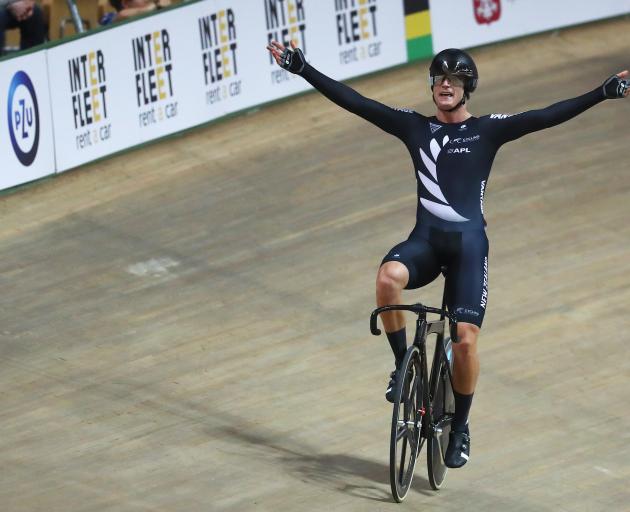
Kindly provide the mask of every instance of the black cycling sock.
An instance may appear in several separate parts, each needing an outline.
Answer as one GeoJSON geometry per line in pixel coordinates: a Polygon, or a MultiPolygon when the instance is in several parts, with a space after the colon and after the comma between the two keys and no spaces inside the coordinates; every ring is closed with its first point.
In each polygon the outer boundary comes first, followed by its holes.
{"type": "Polygon", "coordinates": [[[472,402],[473,394],[467,395],[461,394],[453,390],[455,401],[455,413],[451,427],[453,431],[461,432],[465,432],[467,428],[468,417],[472,402]]]}
{"type": "Polygon", "coordinates": [[[386,333],[390,346],[394,354],[396,363],[396,368],[398,369],[404,358],[407,349],[406,340],[406,329],[404,326],[401,330],[394,332],[386,333]]]}

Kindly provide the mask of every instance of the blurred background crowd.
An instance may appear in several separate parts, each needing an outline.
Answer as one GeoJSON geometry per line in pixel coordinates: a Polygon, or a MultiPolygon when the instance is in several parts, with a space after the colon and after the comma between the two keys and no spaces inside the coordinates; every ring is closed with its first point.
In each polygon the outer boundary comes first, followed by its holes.
{"type": "Polygon", "coordinates": [[[178,3],[184,0],[0,0],[0,57],[10,53],[31,48],[45,42],[59,39],[75,34],[113,23],[178,3]]]}

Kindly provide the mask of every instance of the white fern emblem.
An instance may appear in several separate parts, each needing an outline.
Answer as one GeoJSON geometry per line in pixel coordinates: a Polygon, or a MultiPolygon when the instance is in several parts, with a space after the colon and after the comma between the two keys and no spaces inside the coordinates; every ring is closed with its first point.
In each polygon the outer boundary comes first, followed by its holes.
{"type": "Polygon", "coordinates": [[[452,222],[464,222],[470,220],[458,214],[451,206],[450,206],[441,189],[438,183],[436,162],[442,149],[449,141],[448,135],[445,135],[442,142],[442,148],[434,138],[430,140],[430,149],[433,160],[420,147],[420,153],[423,163],[433,179],[433,181],[419,170],[417,172],[422,183],[428,192],[444,204],[442,204],[422,198],[420,200],[423,206],[431,213],[439,218],[452,222]]]}

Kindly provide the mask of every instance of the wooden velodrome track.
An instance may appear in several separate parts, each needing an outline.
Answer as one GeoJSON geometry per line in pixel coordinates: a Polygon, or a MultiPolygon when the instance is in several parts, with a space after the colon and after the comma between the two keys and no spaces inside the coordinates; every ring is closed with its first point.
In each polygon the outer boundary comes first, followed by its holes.
{"type": "MultiPolygon", "coordinates": [[[[415,184],[406,148],[396,140],[313,93],[2,195],[0,234],[0,335],[0,510],[5,511],[324,511],[421,510],[460,511],[630,511],[630,396],[629,392],[630,214],[629,124],[630,101],[606,102],[562,126],[526,137],[503,148],[495,162],[486,201],[491,249],[489,309],[480,341],[482,374],[472,411],[472,452],[469,466],[450,473],[441,492],[429,490],[423,451],[410,495],[402,506],[391,502],[388,480],[389,406],[382,398],[392,361],[386,340],[369,335],[368,318],[374,302],[374,276],[384,252],[407,235],[414,222],[415,184]]],[[[627,37],[630,19],[624,18],[474,50],[483,80],[471,103],[472,113],[517,112],[583,93],[630,64],[627,37]]],[[[358,91],[387,103],[432,113],[424,62],[353,82],[358,91]]],[[[440,301],[440,281],[420,293],[407,293],[408,300],[440,301]]]]}

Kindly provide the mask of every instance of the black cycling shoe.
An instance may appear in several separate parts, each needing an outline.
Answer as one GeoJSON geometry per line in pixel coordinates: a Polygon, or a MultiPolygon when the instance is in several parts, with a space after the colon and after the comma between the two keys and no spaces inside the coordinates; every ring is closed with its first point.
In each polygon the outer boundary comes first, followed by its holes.
{"type": "Polygon", "coordinates": [[[461,432],[451,431],[449,435],[449,442],[444,461],[446,466],[450,468],[459,468],[466,464],[469,458],[470,450],[470,435],[467,427],[465,432],[461,432]]]}
{"type": "Polygon", "coordinates": [[[396,389],[397,383],[397,370],[391,372],[390,379],[385,395],[386,400],[391,403],[394,403],[396,389]]]}

